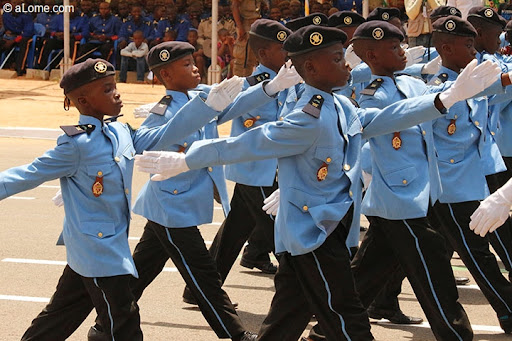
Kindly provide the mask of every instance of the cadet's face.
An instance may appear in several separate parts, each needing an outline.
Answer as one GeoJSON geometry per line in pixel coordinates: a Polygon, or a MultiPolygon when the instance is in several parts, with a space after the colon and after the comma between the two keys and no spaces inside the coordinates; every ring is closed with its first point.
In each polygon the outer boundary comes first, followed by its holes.
{"type": "Polygon", "coordinates": [[[141,18],[142,10],[140,7],[133,7],[131,11],[131,13],[133,20],[137,21],[141,18]]]}
{"type": "Polygon", "coordinates": [[[92,7],[92,3],[89,1],[81,1],[80,4],[80,6],[83,12],[87,13],[91,11],[92,7]]]}
{"type": "Polygon", "coordinates": [[[116,84],[114,76],[110,76],[92,82],[86,85],[86,87],[83,92],[87,100],[88,105],[92,113],[95,113],[103,115],[114,116],[119,114],[123,105],[116,87],[116,84]]]}
{"type": "Polygon", "coordinates": [[[383,69],[392,72],[403,70],[405,67],[407,59],[405,56],[405,51],[401,48],[400,44],[400,40],[397,38],[393,38],[380,41],[374,50],[378,65],[383,69]]]}
{"type": "Polygon", "coordinates": [[[170,90],[185,92],[189,90],[197,87],[201,80],[201,77],[199,73],[199,69],[195,65],[194,60],[192,55],[188,55],[171,63],[166,69],[170,75],[170,84],[167,84],[169,88],[173,88],[170,90]]]}
{"type": "Polygon", "coordinates": [[[104,17],[108,16],[110,13],[110,5],[107,3],[101,3],[99,6],[99,11],[101,16],[104,17]]]}
{"type": "Polygon", "coordinates": [[[481,32],[482,36],[482,44],[485,51],[491,54],[494,54],[499,48],[501,43],[499,37],[502,31],[500,26],[494,25],[489,25],[488,29],[485,29],[487,30],[481,32]]]}
{"type": "Polygon", "coordinates": [[[319,80],[325,85],[325,89],[329,91],[334,88],[346,85],[350,75],[344,57],[343,50],[343,46],[340,42],[336,44],[322,49],[322,53],[320,53],[314,58],[313,62],[315,66],[316,73],[315,78],[319,80]]]}
{"type": "Polygon", "coordinates": [[[270,43],[266,51],[267,58],[266,63],[268,63],[267,67],[277,72],[286,61],[287,53],[283,48],[283,45],[279,43],[270,43]]]}
{"type": "Polygon", "coordinates": [[[354,27],[338,27],[347,34],[347,39],[345,43],[344,42],[344,47],[347,48],[350,44],[350,42],[356,29],[357,29],[357,26],[352,26],[354,27]]]}
{"type": "Polygon", "coordinates": [[[474,46],[474,38],[468,37],[459,37],[461,38],[454,39],[452,43],[453,57],[455,63],[458,68],[464,68],[470,62],[475,58],[477,52],[474,46]]]}
{"type": "Polygon", "coordinates": [[[281,17],[281,12],[279,8],[272,8],[270,12],[270,18],[273,20],[279,21],[281,17]]]}

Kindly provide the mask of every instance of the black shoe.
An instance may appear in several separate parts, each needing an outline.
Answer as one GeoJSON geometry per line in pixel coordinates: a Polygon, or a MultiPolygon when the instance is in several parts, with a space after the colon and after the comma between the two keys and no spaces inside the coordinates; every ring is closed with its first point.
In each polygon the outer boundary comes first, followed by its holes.
{"type": "Polygon", "coordinates": [[[370,308],[366,311],[368,312],[368,316],[374,319],[388,319],[391,323],[398,324],[419,324],[423,322],[423,319],[419,317],[414,317],[405,315],[400,309],[395,311],[382,310],[377,308],[370,308]]]}
{"type": "Polygon", "coordinates": [[[100,326],[96,324],[95,326],[90,327],[90,328],[87,335],[87,340],[90,341],[107,341],[111,339],[107,334],[102,331],[100,326]]]}
{"type": "Polygon", "coordinates": [[[469,283],[470,281],[470,279],[466,277],[459,277],[455,276],[455,279],[456,285],[465,285],[469,283]]]}
{"type": "Polygon", "coordinates": [[[275,274],[277,271],[277,266],[272,263],[273,262],[258,263],[246,260],[247,259],[242,258],[240,262],[240,265],[247,268],[251,269],[256,268],[262,271],[263,273],[268,274],[275,274]]]}
{"type": "MultiPolygon", "coordinates": [[[[184,302],[188,304],[194,305],[198,305],[196,300],[194,296],[192,294],[188,286],[186,286],[183,293],[182,297],[184,302]]],[[[238,305],[238,303],[236,302],[232,302],[234,308],[237,309],[238,305]]]]}
{"type": "Polygon", "coordinates": [[[507,334],[511,334],[512,332],[512,315],[506,315],[508,316],[500,317],[499,320],[500,326],[504,331],[507,334]]]}
{"type": "Polygon", "coordinates": [[[256,341],[258,335],[247,331],[245,331],[242,335],[239,340],[242,341],[256,341]]]}

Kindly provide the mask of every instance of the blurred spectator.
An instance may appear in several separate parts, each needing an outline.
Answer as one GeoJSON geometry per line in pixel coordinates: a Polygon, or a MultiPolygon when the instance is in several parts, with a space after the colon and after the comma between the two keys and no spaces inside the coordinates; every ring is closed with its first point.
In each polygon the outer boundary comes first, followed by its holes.
{"type": "Polygon", "coordinates": [[[338,13],[336,12],[341,11],[335,7],[332,7],[329,11],[327,15],[328,17],[335,13],[338,13]]]}
{"type": "Polygon", "coordinates": [[[269,14],[269,18],[272,20],[279,21],[282,19],[281,12],[280,8],[276,6],[271,8],[269,14]]]}
{"type": "Polygon", "coordinates": [[[289,21],[291,20],[291,11],[289,7],[286,7],[281,10],[283,19],[282,21],[281,19],[281,23],[284,24],[289,21]]]}
{"type": "MultiPolygon", "coordinates": [[[[209,18],[202,20],[198,28],[198,43],[202,45],[204,54],[209,60],[211,57],[212,35],[212,19],[210,16],[209,18]]],[[[219,8],[219,14],[218,29],[224,28],[228,30],[230,36],[234,36],[236,29],[234,20],[228,16],[226,16],[226,7],[230,6],[223,6],[219,8]]]]}
{"type": "Polygon", "coordinates": [[[125,83],[127,78],[127,72],[132,63],[136,63],[137,82],[144,83],[144,76],[146,69],[146,61],[145,57],[149,50],[148,46],[146,42],[144,42],[145,37],[143,32],[138,30],[133,33],[133,41],[127,46],[121,50],[121,65],[119,79],[120,82],[125,83]]]}
{"type": "Polygon", "coordinates": [[[506,2],[500,4],[498,8],[498,14],[499,14],[508,21],[510,21],[512,18],[512,0],[510,0],[506,2]]]}
{"type": "Polygon", "coordinates": [[[188,8],[188,9],[187,13],[180,18],[189,22],[191,26],[197,29],[201,20],[200,16],[202,12],[202,3],[199,1],[194,1],[188,8]]]}
{"type": "Polygon", "coordinates": [[[302,3],[298,0],[291,0],[290,3],[289,7],[290,11],[290,19],[295,19],[304,16],[304,12],[302,7],[302,3]]]}
{"type": "Polygon", "coordinates": [[[310,14],[317,13],[323,13],[323,7],[320,3],[315,1],[311,1],[310,4],[310,14]]]}
{"type": "MultiPolygon", "coordinates": [[[[46,68],[51,51],[58,49],[62,49],[64,46],[64,21],[63,14],[59,13],[53,17],[50,30],[50,38],[45,41],[43,46],[41,49],[37,62],[37,68],[42,69],[46,68]]],[[[82,38],[87,39],[89,35],[89,18],[85,15],[79,15],[77,11],[69,12],[70,44],[70,56],[73,62],[76,58],[79,45],[82,38]]],[[[63,56],[61,53],[60,57],[55,59],[51,64],[49,70],[56,68],[63,56]]],[[[76,6],[76,0],[70,0],[69,4],[72,6],[76,6]]]]}
{"type": "Polygon", "coordinates": [[[90,18],[91,18],[96,15],[96,13],[93,9],[93,5],[91,0],[81,0],[79,8],[80,12],[81,15],[85,15],[90,18]]]}
{"type": "Polygon", "coordinates": [[[146,0],[144,7],[144,12],[146,17],[149,17],[154,11],[156,5],[154,0],[146,0]]]}
{"type": "MultiPolygon", "coordinates": [[[[38,13],[34,22],[40,24],[44,26],[46,31],[46,36],[49,36],[51,29],[51,25],[52,19],[55,15],[57,15],[52,12],[47,13],[43,12],[39,13],[38,13]]],[[[54,4],[55,6],[55,0],[45,0],[43,4],[50,6],[50,9],[54,4]]]]}
{"type": "Polygon", "coordinates": [[[231,78],[233,75],[233,50],[235,41],[233,36],[230,35],[227,29],[222,28],[218,32],[218,40],[219,38],[218,47],[218,60],[221,70],[221,79],[227,78],[231,78]]]}
{"type": "Polygon", "coordinates": [[[175,31],[171,30],[164,32],[164,36],[162,40],[162,41],[166,42],[171,41],[175,41],[177,37],[177,33],[175,31]]]}
{"type": "MultiPolygon", "coordinates": [[[[351,0],[353,1],[347,0],[334,0],[333,3],[333,7],[335,7],[341,11],[350,11],[354,9],[360,14],[362,14],[362,0],[351,0]]],[[[377,1],[379,5],[377,6],[373,6],[373,7],[377,7],[381,5],[383,1],[379,0],[375,0],[377,1]]],[[[374,10],[371,5],[370,7],[370,11],[374,10]]]]}
{"type": "Polygon", "coordinates": [[[159,21],[157,28],[157,32],[155,34],[155,38],[151,44],[153,46],[159,43],[162,39],[165,32],[171,30],[175,31],[177,34],[176,40],[181,41],[187,41],[188,32],[190,27],[190,23],[186,20],[177,18],[177,9],[174,5],[168,8],[168,19],[164,19],[159,21]]]}
{"type": "Polygon", "coordinates": [[[117,17],[122,21],[120,22],[124,23],[130,19],[130,13],[131,11],[129,6],[127,2],[126,1],[122,1],[118,3],[118,5],[116,17],[117,17]]]}
{"type": "MultiPolygon", "coordinates": [[[[203,9],[201,16],[200,14],[200,19],[206,19],[212,16],[212,0],[204,0],[203,9]]],[[[219,12],[220,10],[221,4],[219,4],[219,12]]],[[[220,15],[219,16],[220,18],[220,15]]]]}
{"type": "Polygon", "coordinates": [[[323,4],[322,2],[323,13],[327,16],[329,16],[329,12],[333,6],[332,5],[330,2],[324,2],[323,4]]]}
{"type": "Polygon", "coordinates": [[[108,60],[111,56],[115,40],[117,40],[121,24],[121,20],[112,15],[110,9],[110,4],[106,2],[102,2],[99,6],[99,14],[90,19],[89,26],[90,35],[88,42],[81,46],[78,59],[81,62],[88,58],[92,57],[91,53],[96,50],[100,52],[103,59],[108,60]]]}
{"type": "Polygon", "coordinates": [[[233,68],[233,74],[244,77],[250,75],[257,64],[256,58],[253,52],[248,45],[248,33],[253,22],[260,17],[260,10],[259,5],[260,3],[253,0],[232,0],[232,11],[234,20],[236,25],[237,33],[236,41],[234,47],[232,56],[234,57],[233,68]]]}
{"type": "Polygon", "coordinates": [[[205,57],[203,51],[203,46],[198,43],[198,31],[194,28],[190,28],[188,35],[188,41],[195,49],[193,56],[195,64],[198,69],[202,79],[205,80],[206,68],[205,57]]]}
{"type": "Polygon", "coordinates": [[[121,28],[119,32],[118,45],[118,49],[123,49],[127,46],[129,42],[133,41],[133,35],[135,31],[141,31],[145,38],[146,42],[153,39],[153,30],[150,24],[146,19],[142,17],[142,7],[139,5],[133,5],[131,9],[130,18],[129,20],[122,24],[121,28]]]}
{"type": "Polygon", "coordinates": [[[432,23],[430,17],[430,12],[443,4],[445,0],[431,0],[420,2],[413,0],[405,0],[405,7],[406,13],[409,18],[407,28],[408,43],[410,47],[420,46],[429,46],[432,32],[432,23]]]}
{"type": "Polygon", "coordinates": [[[159,21],[166,17],[166,7],[163,5],[157,5],[153,7],[153,9],[152,13],[147,16],[147,20],[151,23],[152,27],[156,30],[159,21]]]}
{"type": "MultiPolygon", "coordinates": [[[[34,24],[32,16],[29,14],[19,13],[15,11],[9,12],[4,11],[2,17],[4,28],[4,33],[0,41],[0,55],[4,52],[9,53],[11,49],[17,46],[20,49],[14,58],[11,54],[10,60],[15,60],[15,68],[18,76],[23,75],[26,71],[26,65],[28,50],[28,41],[34,34],[34,24]]],[[[11,4],[13,7],[21,5],[22,1],[20,0],[12,0],[11,4]]]]}
{"type": "Polygon", "coordinates": [[[447,0],[446,6],[450,6],[455,7],[461,11],[462,17],[465,21],[467,18],[467,16],[470,9],[477,6],[483,6],[485,1],[481,0],[447,0]]]}
{"type": "Polygon", "coordinates": [[[175,0],[175,4],[177,16],[180,17],[185,14],[186,14],[187,4],[186,0],[175,0]]]}

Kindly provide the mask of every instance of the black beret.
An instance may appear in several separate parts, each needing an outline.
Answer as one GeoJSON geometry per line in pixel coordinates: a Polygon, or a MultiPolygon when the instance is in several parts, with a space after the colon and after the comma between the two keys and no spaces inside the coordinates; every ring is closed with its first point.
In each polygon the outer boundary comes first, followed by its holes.
{"type": "Polygon", "coordinates": [[[60,82],[60,86],[64,91],[64,95],[91,82],[102,78],[115,75],[115,68],[108,61],[101,59],[87,59],[86,61],[74,65],[65,72],[60,82]]]}
{"type": "Polygon", "coordinates": [[[249,34],[255,36],[271,41],[279,43],[283,43],[286,39],[292,32],[292,31],[277,21],[273,20],[265,19],[257,19],[251,26],[249,34]]]}
{"type": "Polygon", "coordinates": [[[369,21],[379,20],[384,21],[388,21],[393,18],[395,17],[400,19],[401,15],[401,11],[397,8],[389,7],[391,8],[377,7],[369,14],[366,20],[369,21]]]}
{"type": "Polygon", "coordinates": [[[501,26],[503,29],[506,25],[506,20],[495,11],[491,8],[486,7],[482,6],[477,6],[472,8],[471,8],[468,13],[468,18],[471,17],[478,17],[492,24],[501,26]]]}
{"type": "Polygon", "coordinates": [[[288,21],[285,25],[288,28],[293,31],[296,31],[301,28],[310,25],[327,26],[328,24],[328,20],[327,16],[321,13],[315,13],[313,14],[288,21]]]}
{"type": "Polygon", "coordinates": [[[439,6],[430,13],[430,18],[437,18],[449,16],[456,16],[462,18],[462,16],[461,12],[458,8],[451,6],[439,6]]]}
{"type": "Polygon", "coordinates": [[[355,31],[352,40],[362,39],[379,41],[385,39],[398,38],[401,42],[404,38],[404,36],[400,29],[393,25],[387,22],[374,20],[361,24],[355,31]]]}
{"type": "Polygon", "coordinates": [[[346,33],[336,28],[322,26],[308,25],[310,26],[303,27],[291,34],[285,42],[283,46],[284,50],[287,51],[289,56],[294,56],[330,46],[339,43],[343,44],[347,39],[346,33]]]}
{"type": "Polygon", "coordinates": [[[338,11],[330,16],[328,19],[328,25],[331,27],[352,27],[360,25],[366,21],[363,16],[362,16],[356,12],[348,11],[338,11]]]}
{"type": "Polygon", "coordinates": [[[147,56],[147,60],[150,71],[151,70],[164,65],[170,63],[187,55],[192,54],[195,50],[194,46],[193,46],[187,42],[175,41],[161,43],[153,47],[149,52],[147,56]]]}
{"type": "Polygon", "coordinates": [[[457,16],[448,16],[440,18],[434,22],[433,27],[433,32],[449,33],[450,34],[467,37],[477,37],[477,32],[473,26],[467,21],[462,19],[457,16]]]}

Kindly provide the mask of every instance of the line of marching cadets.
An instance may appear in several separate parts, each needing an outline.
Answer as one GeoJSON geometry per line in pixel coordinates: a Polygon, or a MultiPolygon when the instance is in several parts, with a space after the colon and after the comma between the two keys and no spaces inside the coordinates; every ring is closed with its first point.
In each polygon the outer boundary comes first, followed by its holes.
{"type": "Polygon", "coordinates": [[[450,260],[456,250],[493,309],[504,333],[512,333],[512,284],[501,273],[490,242],[508,270],[512,270],[512,227],[508,214],[512,198],[511,182],[502,187],[512,175],[512,134],[506,133],[512,123],[512,73],[508,71],[510,60],[496,56],[505,22],[493,9],[482,7],[471,8],[466,22],[455,8],[445,6],[434,10],[432,48],[404,48],[402,30],[393,24],[397,9],[376,9],[367,20],[352,12],[338,12],[329,18],[317,13],[288,22],[286,27],[275,21],[260,19],[251,26],[249,44],[260,62],[251,76],[244,79],[236,77],[212,86],[199,85],[200,78],[192,57],[193,47],[185,42],[166,42],[153,47],[148,56],[148,66],[166,89],[164,98],[152,108],[148,117],[137,131],[116,120],[123,104],[116,89],[113,66],[102,59],[91,59],[70,68],[61,81],[68,106],[71,100],[80,112],[79,125],[62,127],[65,133],[57,141],[57,146],[32,162],[0,173],[0,200],[59,177],[66,216],[63,233],[68,263],[50,302],[33,321],[21,340],[64,340],[72,334],[94,307],[98,318],[88,334],[88,340],[142,340],[137,300],[170,258],[187,284],[183,300],[196,303],[219,339],[283,341],[300,339],[313,314],[318,319],[307,340],[373,340],[368,316],[415,324],[422,321],[402,314],[397,299],[402,280],[407,276],[437,340],[472,340],[474,331],[460,302],[450,260]],[[262,238],[279,260],[273,303],[257,335],[247,331],[222,286],[245,241],[256,228],[265,231],[262,238]],[[132,207],[148,221],[132,256],[127,238],[131,209],[131,184],[134,161],[140,170],[151,174],[132,207]],[[212,222],[214,195],[221,202],[226,218],[209,251],[196,226],[212,222]],[[231,138],[218,139],[217,125],[232,120],[231,138]],[[359,246],[360,214],[365,214],[371,225],[359,246]],[[387,283],[383,293],[387,308],[373,303],[383,283],[387,283]],[[237,183],[229,204],[225,178],[237,183]]]}

